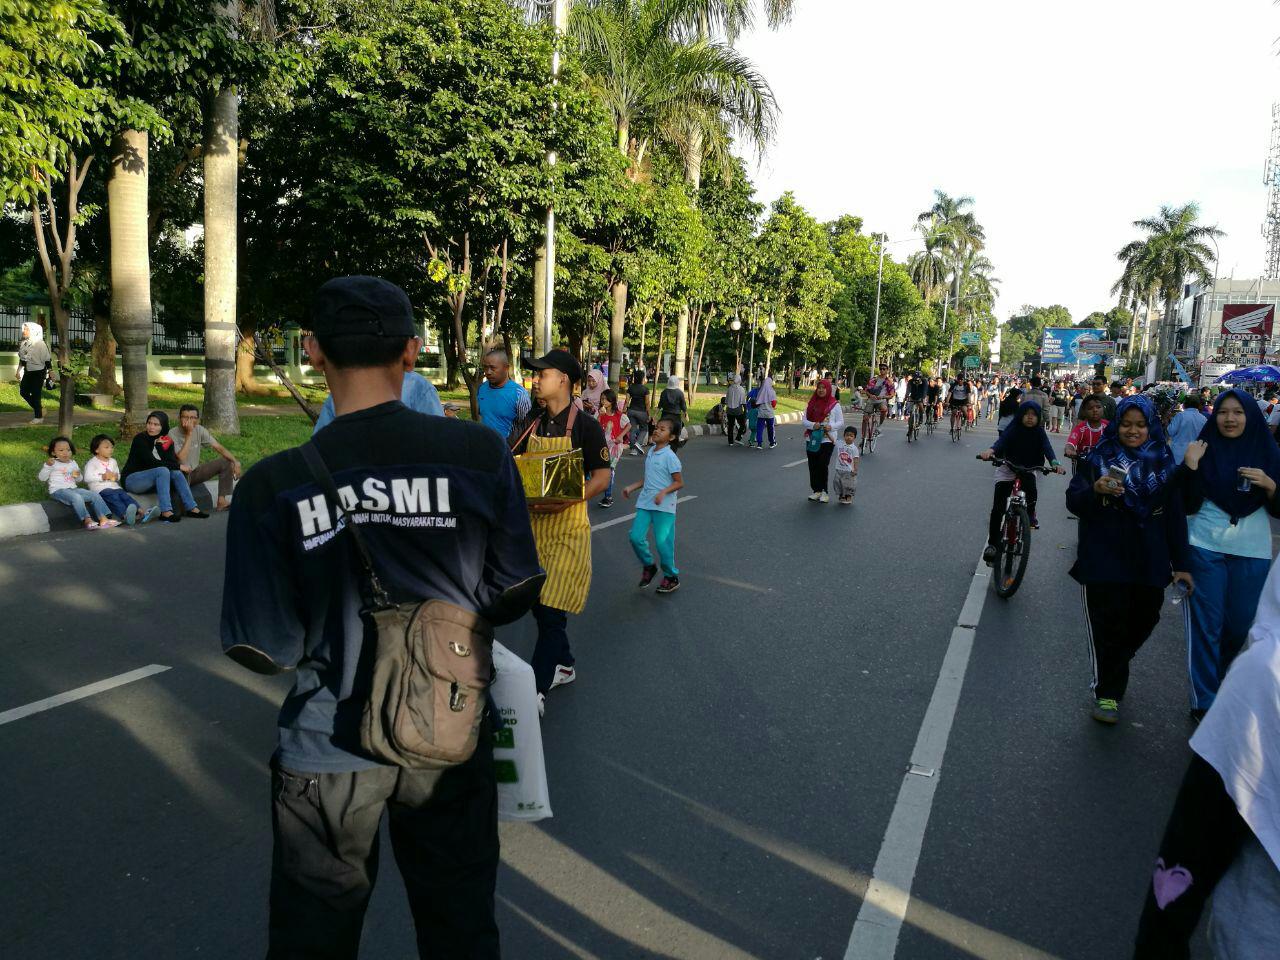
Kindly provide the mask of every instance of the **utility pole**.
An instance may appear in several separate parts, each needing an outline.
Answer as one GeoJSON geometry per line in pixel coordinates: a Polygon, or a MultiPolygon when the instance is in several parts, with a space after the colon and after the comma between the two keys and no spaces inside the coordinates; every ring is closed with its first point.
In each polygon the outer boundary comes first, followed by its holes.
{"type": "Polygon", "coordinates": [[[884,250],[888,235],[881,234],[877,242],[879,249],[876,297],[873,332],[873,346],[871,362],[870,376],[874,377],[877,369],[878,349],[878,330],[880,313],[884,255],[884,250]]]}
{"type": "MultiPolygon", "coordinates": [[[[552,331],[554,312],[554,281],[556,257],[555,240],[555,215],[554,202],[550,202],[546,213],[544,246],[537,259],[534,305],[535,321],[534,339],[535,349],[540,343],[541,353],[546,354],[552,347],[552,331]]],[[[556,40],[552,50],[551,79],[553,87],[557,84],[560,71],[560,42],[567,30],[568,8],[569,0],[550,0],[550,14],[556,40]]],[[[547,153],[547,163],[549,170],[554,169],[558,160],[553,149],[547,153]]]]}

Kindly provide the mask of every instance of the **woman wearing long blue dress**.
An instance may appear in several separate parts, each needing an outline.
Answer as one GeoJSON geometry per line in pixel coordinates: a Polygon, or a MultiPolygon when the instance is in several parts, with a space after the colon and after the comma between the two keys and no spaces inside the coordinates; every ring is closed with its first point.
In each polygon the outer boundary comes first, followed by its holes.
{"type": "Polygon", "coordinates": [[[1226,670],[1241,648],[1252,624],[1271,560],[1271,531],[1267,513],[1280,516],[1276,499],[1277,481],[1280,476],[1280,451],[1255,400],[1235,389],[1220,394],[1198,440],[1188,446],[1180,474],[1188,523],[1189,552],[1188,569],[1197,587],[1185,606],[1192,717],[1198,721],[1211,706],[1226,670]]]}

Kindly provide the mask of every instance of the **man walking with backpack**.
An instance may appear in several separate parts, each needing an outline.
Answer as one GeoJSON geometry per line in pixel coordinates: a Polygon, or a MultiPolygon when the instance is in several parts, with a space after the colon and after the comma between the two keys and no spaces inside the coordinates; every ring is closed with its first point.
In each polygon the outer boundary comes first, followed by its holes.
{"type": "Polygon", "coordinates": [[[224,651],[243,666],[267,675],[293,669],[296,677],[278,718],[279,741],[271,763],[273,848],[268,958],[355,958],[378,864],[379,822],[387,810],[391,844],[407,890],[421,957],[498,958],[500,948],[493,903],[498,857],[496,786],[486,697],[493,627],[521,617],[537,598],[543,582],[521,485],[502,437],[480,424],[423,415],[400,403],[402,383],[420,349],[410,303],[401,289],[374,277],[344,277],[323,284],[313,301],[306,345],[313,366],[328,378],[337,417],[305,446],[276,453],[248,470],[236,491],[229,520],[221,632],[224,651]],[[444,688],[408,668],[414,683],[400,708],[426,716],[408,730],[386,725],[387,669],[401,665],[406,634],[423,660],[450,657],[456,682],[444,688]],[[454,754],[428,764],[407,749],[424,745],[454,754]],[[387,616],[407,618],[415,629],[387,634],[387,616]],[[392,740],[404,752],[387,755],[392,740]]]}

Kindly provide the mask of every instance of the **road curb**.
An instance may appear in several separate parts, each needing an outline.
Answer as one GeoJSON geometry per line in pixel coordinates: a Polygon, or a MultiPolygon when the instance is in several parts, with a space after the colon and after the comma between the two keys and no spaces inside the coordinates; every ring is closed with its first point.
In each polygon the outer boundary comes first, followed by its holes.
{"type": "MultiPolygon", "coordinates": [[[[71,508],[52,499],[0,506],[0,542],[23,536],[66,530],[78,530],[81,526],[71,508]]],[[[192,491],[198,506],[207,511],[212,510],[217,495],[217,480],[211,480],[198,485],[192,491]]],[[[132,494],[144,511],[158,502],[154,494],[132,494]]]]}
{"type": "MultiPolygon", "coordinates": [[[[78,530],[80,525],[71,509],[53,500],[38,501],[0,506],[0,542],[24,536],[66,530],[78,530]]],[[[207,510],[211,510],[216,498],[217,480],[210,480],[193,489],[198,505],[207,510]]],[[[687,427],[691,437],[724,436],[726,431],[722,425],[695,424],[687,427]]],[[[155,494],[131,494],[145,510],[156,503],[155,494]]],[[[800,411],[778,415],[775,421],[780,424],[797,422],[802,419],[800,411]]]]}
{"type": "MultiPolygon", "coordinates": [[[[699,425],[689,425],[687,429],[691,437],[697,437],[709,435],[725,436],[725,428],[721,425],[712,425],[703,424],[699,425]]],[[[800,411],[775,416],[775,424],[798,422],[803,418],[800,411]]]]}

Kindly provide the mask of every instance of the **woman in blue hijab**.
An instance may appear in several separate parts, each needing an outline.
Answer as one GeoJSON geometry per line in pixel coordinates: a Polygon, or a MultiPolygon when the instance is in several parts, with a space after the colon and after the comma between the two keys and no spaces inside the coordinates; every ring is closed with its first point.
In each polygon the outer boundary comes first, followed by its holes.
{"type": "Polygon", "coordinates": [[[1234,389],[1219,394],[1198,440],[1189,444],[1180,473],[1188,522],[1189,568],[1197,587],[1188,604],[1186,626],[1193,720],[1199,721],[1212,704],[1224,674],[1246,639],[1271,562],[1271,532],[1267,513],[1280,516],[1276,500],[1277,481],[1280,477],[1280,452],[1257,403],[1244,392],[1234,389]]]}
{"type": "Polygon", "coordinates": [[[1166,586],[1174,579],[1193,586],[1187,570],[1187,528],[1181,500],[1171,482],[1177,470],[1155,406],[1146,396],[1133,396],[1118,402],[1116,419],[1109,422],[1098,445],[1079,466],[1066,495],[1067,507],[1080,521],[1076,561],[1069,574],[1080,583],[1092,655],[1094,704],[1092,718],[1102,723],[1115,725],[1127,687],[1130,662],[1158,624],[1166,586]]]}

